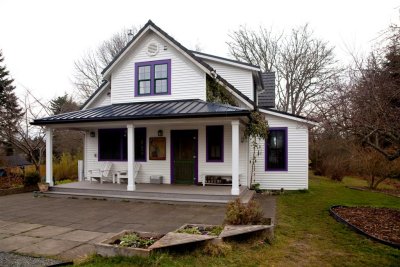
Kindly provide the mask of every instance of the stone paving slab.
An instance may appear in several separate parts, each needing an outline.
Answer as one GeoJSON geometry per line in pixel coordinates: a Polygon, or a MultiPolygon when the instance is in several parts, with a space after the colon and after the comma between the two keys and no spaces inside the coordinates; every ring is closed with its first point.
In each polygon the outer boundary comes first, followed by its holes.
{"type": "Polygon", "coordinates": [[[39,224],[20,223],[15,223],[13,224],[7,225],[0,228],[0,233],[11,234],[18,234],[34,229],[44,226],[39,224]]]}
{"type": "Polygon", "coordinates": [[[82,244],[81,242],[72,241],[66,240],[61,240],[47,239],[40,242],[20,249],[16,250],[17,253],[34,255],[45,256],[54,256],[71,249],[78,246],[82,244]]]}
{"type": "Polygon", "coordinates": [[[73,248],[69,250],[65,251],[58,255],[58,258],[62,259],[66,261],[71,261],[79,259],[84,259],[89,256],[96,253],[96,249],[94,244],[90,244],[86,243],[79,246],[73,248]]]}
{"type": "Polygon", "coordinates": [[[36,237],[51,238],[59,235],[62,234],[73,231],[75,229],[70,228],[54,226],[46,226],[31,230],[27,232],[24,232],[23,235],[28,236],[36,237]]]}
{"type": "Polygon", "coordinates": [[[88,243],[93,244],[99,243],[116,235],[118,233],[108,233],[104,234],[104,232],[102,235],[94,239],[89,241],[88,243]]]}
{"type": "Polygon", "coordinates": [[[11,236],[10,234],[4,234],[0,233],[0,240],[11,236]]]}
{"type": "Polygon", "coordinates": [[[0,220],[0,228],[7,225],[14,224],[14,222],[8,221],[4,221],[0,220]]]}
{"type": "Polygon", "coordinates": [[[7,252],[13,251],[19,249],[26,247],[28,247],[43,240],[42,238],[23,236],[16,235],[6,238],[0,240],[0,251],[7,252]]]}
{"type": "Polygon", "coordinates": [[[104,234],[104,233],[99,232],[95,232],[80,230],[73,230],[75,231],[65,233],[60,235],[54,236],[51,238],[56,239],[67,240],[72,241],[83,242],[87,242],[96,238],[104,234]]]}

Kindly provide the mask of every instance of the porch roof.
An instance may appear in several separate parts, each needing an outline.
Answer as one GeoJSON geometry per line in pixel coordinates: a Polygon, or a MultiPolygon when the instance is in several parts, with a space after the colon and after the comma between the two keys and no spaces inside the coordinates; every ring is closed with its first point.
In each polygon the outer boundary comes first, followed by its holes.
{"type": "Polygon", "coordinates": [[[58,124],[65,123],[87,122],[106,121],[137,120],[165,119],[168,118],[188,118],[211,117],[216,117],[239,116],[249,115],[250,111],[245,109],[222,104],[211,103],[196,99],[191,100],[176,100],[168,101],[146,102],[132,103],[116,104],[71,112],[43,118],[34,120],[31,124],[36,125],[58,124]]]}

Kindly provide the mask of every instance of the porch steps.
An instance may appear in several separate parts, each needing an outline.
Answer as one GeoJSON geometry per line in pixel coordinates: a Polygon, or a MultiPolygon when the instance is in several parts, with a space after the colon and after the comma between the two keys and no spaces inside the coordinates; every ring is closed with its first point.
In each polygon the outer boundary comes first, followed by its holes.
{"type": "MultiPolygon", "coordinates": [[[[149,192],[126,191],[112,190],[86,189],[70,188],[50,187],[48,192],[42,194],[44,195],[56,197],[66,197],[89,198],[103,199],[124,200],[131,200],[157,202],[178,203],[203,204],[225,204],[237,198],[237,196],[227,195],[219,195],[197,194],[175,193],[149,192]]],[[[241,192],[240,197],[242,202],[247,203],[253,196],[254,192],[246,189],[241,192]]]]}

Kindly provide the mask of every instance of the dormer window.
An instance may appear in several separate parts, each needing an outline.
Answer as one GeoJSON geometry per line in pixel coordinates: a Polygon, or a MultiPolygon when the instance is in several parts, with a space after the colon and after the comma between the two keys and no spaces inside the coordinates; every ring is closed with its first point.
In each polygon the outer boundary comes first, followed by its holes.
{"type": "Polygon", "coordinates": [[[135,64],[135,74],[136,79],[135,88],[135,96],[157,95],[170,94],[171,92],[171,60],[160,60],[158,61],[141,62],[135,64]]]}

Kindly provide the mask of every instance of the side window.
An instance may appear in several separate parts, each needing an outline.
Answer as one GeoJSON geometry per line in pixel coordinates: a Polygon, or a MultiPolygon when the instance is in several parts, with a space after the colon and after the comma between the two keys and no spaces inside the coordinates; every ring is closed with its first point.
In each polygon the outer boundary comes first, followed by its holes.
{"type": "Polygon", "coordinates": [[[127,130],[122,128],[123,129],[99,129],[98,131],[99,161],[109,161],[107,160],[116,161],[127,161],[127,130]]]}
{"type": "Polygon", "coordinates": [[[268,138],[266,141],[265,158],[265,171],[288,171],[288,153],[287,128],[270,128],[268,138]]]}
{"type": "Polygon", "coordinates": [[[223,147],[224,139],[223,141],[224,130],[224,126],[220,125],[218,126],[207,126],[206,129],[206,161],[209,162],[223,162],[224,160],[223,154],[224,155],[223,147]]]}

